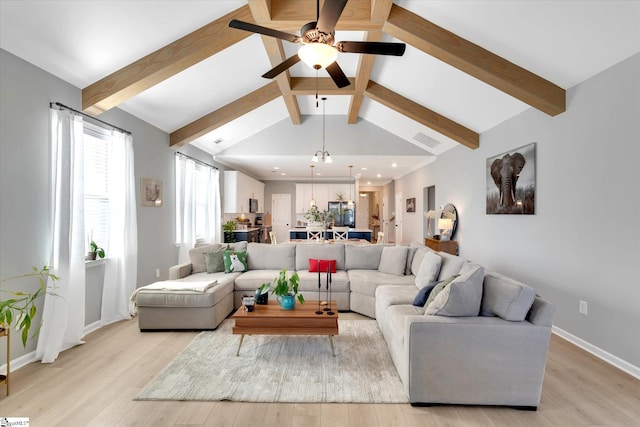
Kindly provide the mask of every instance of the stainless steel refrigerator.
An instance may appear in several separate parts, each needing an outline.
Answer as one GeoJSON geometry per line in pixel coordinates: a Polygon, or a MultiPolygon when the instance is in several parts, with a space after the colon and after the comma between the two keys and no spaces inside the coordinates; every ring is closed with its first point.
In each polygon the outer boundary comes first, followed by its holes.
{"type": "Polygon", "coordinates": [[[328,204],[328,210],[334,213],[335,226],[344,226],[348,227],[355,228],[355,202],[353,208],[349,209],[346,201],[329,201],[328,204]]]}

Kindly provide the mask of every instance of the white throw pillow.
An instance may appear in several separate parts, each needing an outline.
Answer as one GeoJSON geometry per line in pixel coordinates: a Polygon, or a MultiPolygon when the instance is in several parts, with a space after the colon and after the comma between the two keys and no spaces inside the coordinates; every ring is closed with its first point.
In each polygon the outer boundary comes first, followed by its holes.
{"type": "Polygon", "coordinates": [[[424,256],[415,279],[415,284],[418,289],[420,289],[437,280],[442,262],[442,258],[434,252],[427,252],[424,256]]]}
{"type": "Polygon", "coordinates": [[[408,247],[404,246],[395,246],[393,247],[384,247],[382,251],[381,258],[378,271],[399,276],[404,276],[408,247]]]}

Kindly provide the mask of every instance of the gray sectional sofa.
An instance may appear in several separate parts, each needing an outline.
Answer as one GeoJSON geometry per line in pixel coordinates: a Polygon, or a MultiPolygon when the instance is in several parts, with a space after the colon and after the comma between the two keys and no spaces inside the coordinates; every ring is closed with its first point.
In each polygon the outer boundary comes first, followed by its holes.
{"type": "Polygon", "coordinates": [[[308,299],[316,299],[318,290],[317,273],[309,272],[309,259],[335,259],[337,271],[332,277],[332,299],[336,300],[340,311],[350,310],[376,319],[411,403],[416,405],[453,404],[503,405],[534,409],[539,404],[554,311],[554,306],[538,296],[533,288],[500,274],[485,271],[483,267],[460,257],[433,251],[423,246],[288,243],[276,245],[240,242],[229,248],[236,251],[246,250],[248,270],[240,273],[207,272],[205,254],[224,249],[227,244],[207,245],[195,248],[190,252],[191,262],[170,268],[170,279],[201,281],[216,280],[216,284],[205,292],[139,292],[137,299],[140,329],[213,329],[234,309],[240,307],[243,294],[252,294],[262,283],[272,281],[281,269],[294,270],[300,275],[300,292],[308,299]]]}

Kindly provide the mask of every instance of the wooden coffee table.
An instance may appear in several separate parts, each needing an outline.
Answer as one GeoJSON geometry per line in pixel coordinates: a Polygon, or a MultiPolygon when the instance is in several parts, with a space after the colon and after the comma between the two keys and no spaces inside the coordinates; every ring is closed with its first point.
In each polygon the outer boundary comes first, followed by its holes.
{"type": "Polygon", "coordinates": [[[325,311],[320,315],[316,314],[318,307],[318,300],[313,301],[306,301],[304,305],[297,302],[293,310],[283,310],[276,301],[269,301],[267,305],[255,305],[253,312],[247,312],[244,307],[240,307],[231,317],[236,321],[231,333],[241,335],[236,355],[238,356],[245,335],[327,335],[329,340],[333,356],[335,357],[333,341],[333,336],[338,334],[338,314],[336,302],[331,301],[331,307],[334,314],[330,315],[325,311]]]}

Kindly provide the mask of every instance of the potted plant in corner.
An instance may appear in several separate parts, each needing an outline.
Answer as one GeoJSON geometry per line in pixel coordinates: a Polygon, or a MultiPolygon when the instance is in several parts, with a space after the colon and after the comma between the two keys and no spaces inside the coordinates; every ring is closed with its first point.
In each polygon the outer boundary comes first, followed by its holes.
{"type": "Polygon", "coordinates": [[[286,269],[283,269],[271,284],[267,283],[262,284],[259,290],[261,294],[271,289],[271,293],[276,295],[276,299],[280,305],[285,310],[292,310],[295,306],[295,298],[302,304],[306,303],[302,294],[298,294],[298,289],[299,277],[296,271],[288,277],[286,269]]]}
{"type": "Polygon", "coordinates": [[[26,347],[30,329],[37,312],[36,302],[39,297],[47,293],[57,295],[46,288],[47,279],[51,279],[54,284],[59,278],[50,272],[50,267],[45,266],[40,269],[33,267],[33,272],[22,275],[8,278],[0,280],[0,283],[30,277],[37,277],[39,281],[39,288],[35,292],[31,293],[0,288],[0,327],[10,328],[12,324],[15,324],[16,330],[21,331],[21,335],[23,346],[26,347]],[[8,295],[7,299],[4,295],[8,295]]]}

